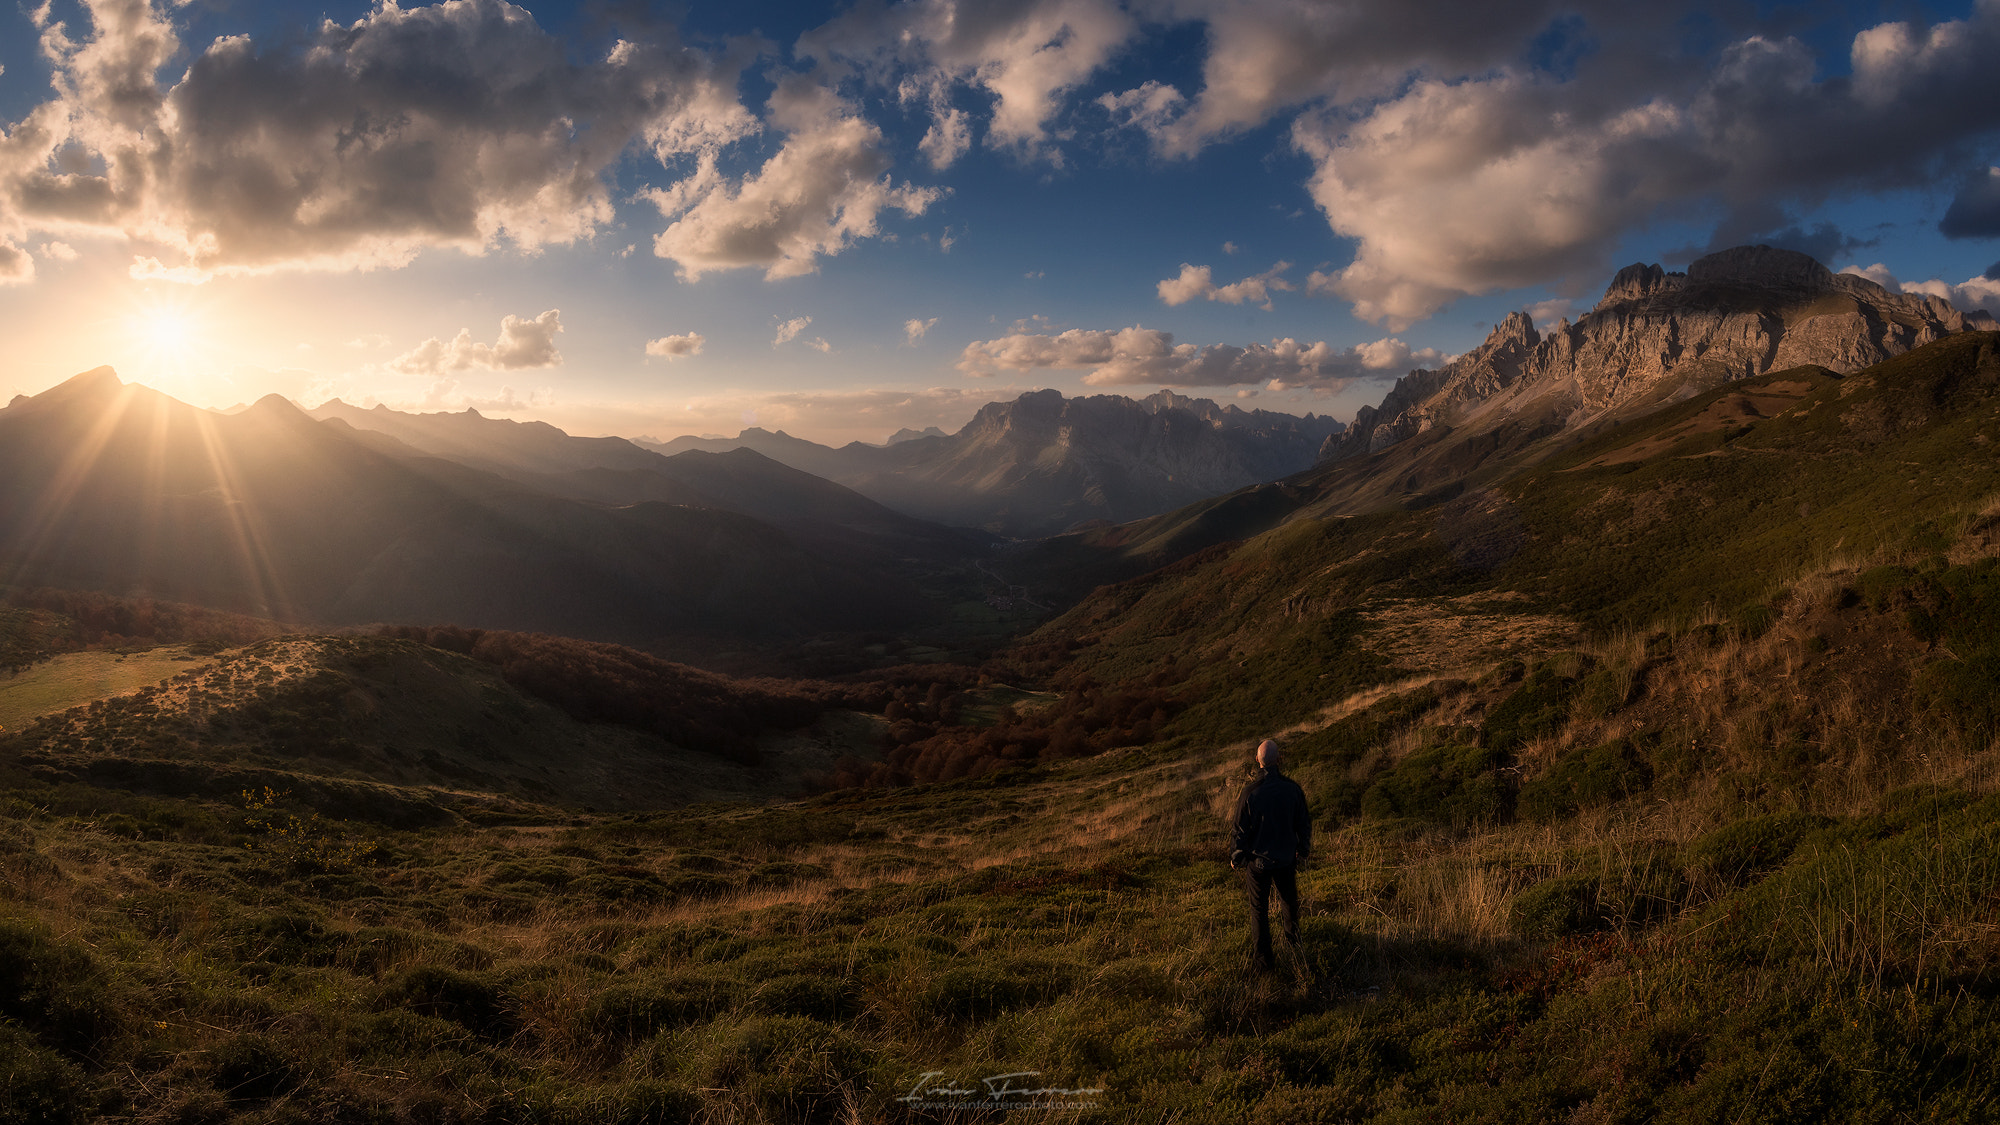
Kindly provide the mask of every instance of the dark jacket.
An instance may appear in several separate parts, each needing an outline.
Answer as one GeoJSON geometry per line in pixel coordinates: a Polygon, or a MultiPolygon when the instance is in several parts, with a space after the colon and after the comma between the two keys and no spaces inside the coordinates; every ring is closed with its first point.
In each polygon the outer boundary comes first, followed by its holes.
{"type": "Polygon", "coordinates": [[[1290,868],[1311,853],[1311,821],[1306,799],[1301,786],[1274,768],[1266,768],[1244,791],[1237,805],[1232,824],[1232,862],[1239,866],[1261,860],[1265,868],[1290,868]]]}

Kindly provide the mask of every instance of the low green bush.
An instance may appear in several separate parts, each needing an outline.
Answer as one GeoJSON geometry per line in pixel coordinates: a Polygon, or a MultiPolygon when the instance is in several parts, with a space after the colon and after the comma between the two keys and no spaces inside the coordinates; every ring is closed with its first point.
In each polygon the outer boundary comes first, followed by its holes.
{"type": "Polygon", "coordinates": [[[607,988],[590,999],[577,1016],[579,1031],[590,1040],[625,1044],[648,1038],[660,1032],[700,1022],[735,1005],[736,984],[726,978],[715,976],[661,975],[607,988]]]}
{"type": "Polygon", "coordinates": [[[1828,818],[1796,812],[1784,812],[1755,817],[1719,828],[1690,842],[1684,853],[1686,867],[1698,878],[1730,885],[1742,885],[1782,864],[1807,835],[1831,823],[1828,818]]]}
{"type": "Polygon", "coordinates": [[[119,1027],[119,1004],[111,994],[109,978],[92,954],[77,941],[50,936],[38,926],[22,921],[0,920],[0,1016],[13,1020],[57,1048],[78,1055],[89,1054],[119,1027]]]}
{"type": "Polygon", "coordinates": [[[67,1125],[97,1116],[91,1110],[90,1089],[82,1073],[74,1065],[47,1048],[22,1029],[0,1024],[0,1125],[67,1125]]]}
{"type": "Polygon", "coordinates": [[[704,1103],[698,1095],[682,1086],[650,1080],[639,1080],[589,1088],[568,1093],[557,1104],[553,1117],[557,1125],[689,1125],[700,1118],[704,1103]]]}
{"type": "Polygon", "coordinates": [[[861,1007],[861,995],[853,982],[838,976],[819,974],[789,974],[761,981],[749,995],[749,1006],[754,1010],[766,1014],[807,1016],[827,1022],[843,1021],[854,1015],[861,1007]]]}
{"type": "Polygon", "coordinates": [[[418,1014],[449,1020],[488,1040],[504,1040],[519,1029],[519,1001],[510,991],[484,976],[436,966],[419,966],[399,975],[378,993],[376,1004],[382,1008],[399,1007],[418,1014]]]}
{"type": "Polygon", "coordinates": [[[232,1036],[210,1049],[209,1060],[213,1068],[211,1079],[217,1089],[232,1098],[245,1099],[271,1098],[298,1089],[307,1077],[305,1068],[275,1040],[265,1034],[243,1033],[232,1036]]]}
{"type": "Polygon", "coordinates": [[[1612,803],[1648,789],[1652,776],[1644,759],[1627,739],[1620,738],[1593,748],[1575,750],[1558,759],[1544,775],[1522,785],[1517,796],[1517,810],[1524,818],[1546,824],[1584,809],[1612,803]]]}
{"type": "Polygon", "coordinates": [[[1585,873],[1572,873],[1543,880],[1516,894],[1510,908],[1510,924],[1519,936],[1532,940],[1548,940],[1596,929],[1604,921],[1598,907],[1599,878],[1585,873]]]}
{"type": "Polygon", "coordinates": [[[778,1121],[812,1123],[850,1119],[849,1106],[859,1106],[870,1084],[872,1059],[867,1049],[845,1030],[810,1018],[794,1016],[754,1016],[739,1022],[712,1025],[680,1041],[686,1052],[683,1071],[698,1088],[727,1091],[752,1105],[759,1117],[778,1121]]]}
{"type": "Polygon", "coordinates": [[[1511,811],[1512,795],[1496,773],[1503,760],[1497,750],[1472,746],[1443,746],[1415,753],[1373,783],[1362,795],[1361,812],[1379,820],[1408,818],[1463,827],[1500,821],[1511,811]]]}

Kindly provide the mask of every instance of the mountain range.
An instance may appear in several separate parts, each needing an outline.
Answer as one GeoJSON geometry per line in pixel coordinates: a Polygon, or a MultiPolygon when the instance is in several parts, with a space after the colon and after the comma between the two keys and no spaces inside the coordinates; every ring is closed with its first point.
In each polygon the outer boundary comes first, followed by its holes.
{"type": "MultiPolygon", "coordinates": [[[[594,500],[540,488],[331,420],[318,422],[275,394],[232,416],[197,409],[99,368],[0,411],[0,582],[15,586],[56,586],[187,602],[301,623],[451,622],[653,643],[678,635],[774,636],[908,626],[938,617],[944,606],[914,590],[913,576],[977,553],[978,544],[880,508],[867,500],[749,453],[690,459],[684,481],[642,469],[573,469],[560,452],[518,453],[509,469],[519,477],[606,476],[617,493],[621,473],[636,473],[666,498],[594,500]]],[[[521,450],[576,448],[528,426],[521,450]]]]}
{"type": "MultiPolygon", "coordinates": [[[[1292,521],[1430,507],[1488,488],[1583,442],[1702,393],[1754,376],[1799,366],[1848,373],[1958,333],[1999,328],[1986,312],[1964,314],[1939,298],[1891,292],[1864,277],[1832,273],[1808,255],[1756,245],[1698,258],[1683,275],[1642,263],[1620,270],[1593,311],[1542,333],[1524,311],[1506,317],[1480,346],[1436,370],[1415,370],[1397,382],[1378,407],[1360,409],[1352,425],[1324,442],[1317,465],[1278,481],[1252,486],[1119,527],[1085,529],[1015,553],[1016,576],[1052,596],[1077,596],[1098,583],[1128,577],[1222,543],[1245,539],[1292,521]]],[[[1739,425],[1760,416],[1757,401],[1744,399],[1739,425]]]]}
{"type": "Polygon", "coordinates": [[[1162,513],[1231,490],[1287,476],[1312,466],[1323,443],[1344,428],[1330,417],[1237,408],[1164,390],[1140,400],[1110,395],[1067,398],[1052,389],[985,406],[954,435],[899,435],[886,447],[856,442],[837,448],[754,427],[733,438],[679,438],[646,446],[666,454],[748,448],[804,471],[833,480],[899,511],[941,523],[978,528],[1017,539],[1044,536],[1093,521],[1124,522],[1162,513]]]}

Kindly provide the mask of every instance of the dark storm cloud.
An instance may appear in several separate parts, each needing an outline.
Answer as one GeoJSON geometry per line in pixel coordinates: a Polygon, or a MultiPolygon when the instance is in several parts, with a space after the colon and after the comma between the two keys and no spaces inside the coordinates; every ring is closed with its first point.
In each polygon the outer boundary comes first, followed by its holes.
{"type": "Polygon", "coordinates": [[[1940,232],[1950,239],[2000,239],[2000,167],[1991,167],[1969,177],[1954,199],[1939,225],[1940,232]]]}

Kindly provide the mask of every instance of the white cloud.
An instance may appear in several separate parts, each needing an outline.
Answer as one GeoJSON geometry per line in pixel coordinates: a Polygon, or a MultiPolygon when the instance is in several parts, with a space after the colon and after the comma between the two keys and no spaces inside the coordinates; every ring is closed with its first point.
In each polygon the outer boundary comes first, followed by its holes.
{"type": "Polygon", "coordinates": [[[142,281],[163,281],[178,284],[199,285],[211,280],[214,275],[212,271],[193,265],[167,266],[156,257],[148,256],[136,256],[127,272],[130,279],[142,281]]]}
{"type": "Polygon", "coordinates": [[[1136,128],[1149,133],[1158,133],[1173,118],[1184,103],[1184,97],[1172,86],[1149,80],[1139,87],[1119,93],[1105,93],[1096,102],[1121,126],[1136,128]]]}
{"type": "Polygon", "coordinates": [[[797,338],[804,329],[811,324],[813,318],[808,315],[793,318],[780,323],[776,331],[773,342],[773,348],[779,347],[797,338]]]}
{"type": "Polygon", "coordinates": [[[647,341],[644,349],[646,356],[664,358],[670,361],[685,357],[701,354],[705,344],[705,337],[697,333],[690,332],[685,334],[669,335],[647,341]]]}
{"type": "Polygon", "coordinates": [[[971,128],[970,115],[962,110],[943,106],[934,112],[933,121],[918,145],[919,150],[926,158],[934,170],[943,171],[971,148],[971,128]]]}
{"type": "Polygon", "coordinates": [[[1891,291],[1938,297],[1962,312],[1981,310],[2000,318],[2000,281],[1982,276],[1974,276],[1957,285],[1938,279],[1915,282],[1900,282],[1884,264],[1879,262],[1867,267],[1849,265],[1839,272],[1864,277],[1891,291]]]}
{"type": "Polygon", "coordinates": [[[86,0],[90,25],[79,34],[37,10],[56,95],[14,126],[0,147],[0,227],[125,236],[143,247],[134,276],[182,281],[287,268],[354,269],[400,266],[426,248],[450,246],[478,255],[503,242],[526,249],[584,239],[613,217],[605,176],[636,140],[662,154],[710,150],[756,124],[734,101],[734,78],[699,54],[665,46],[622,43],[604,59],[579,64],[521,8],[496,0],[466,0],[411,8],[385,3],[349,25],[325,21],[301,43],[262,48],[247,35],[225,36],[199,49],[169,84],[158,79],[181,50],[170,0],[86,0]]]}
{"type": "Polygon", "coordinates": [[[1291,267],[1291,263],[1281,261],[1266,272],[1220,287],[1214,284],[1210,267],[1183,263],[1179,277],[1160,281],[1157,285],[1158,297],[1169,306],[1177,306],[1199,298],[1231,304],[1256,303],[1268,311],[1272,308],[1270,291],[1291,291],[1294,287],[1279,276],[1291,267]]]}
{"type": "Polygon", "coordinates": [[[1389,338],[1342,350],[1321,341],[1306,345],[1289,337],[1247,346],[1174,344],[1172,333],[1135,326],[1116,331],[1074,329],[1053,335],[1021,333],[966,345],[957,367],[967,375],[986,376],[1003,370],[1070,369],[1088,371],[1082,381],[1094,385],[1148,384],[1178,386],[1268,385],[1271,389],[1312,388],[1334,392],[1362,376],[1443,358],[1432,348],[1415,353],[1401,340],[1389,338]]]}
{"type": "Polygon", "coordinates": [[[1227,255],[1234,255],[1240,252],[1240,248],[1232,241],[1225,241],[1221,246],[1222,251],[1227,255]]]}
{"type": "Polygon", "coordinates": [[[917,72],[919,84],[929,88],[956,83],[973,87],[990,97],[993,109],[986,133],[989,146],[1060,161],[1060,155],[1049,148],[1049,124],[1066,96],[1107,63],[1138,31],[1138,22],[1113,0],[1018,0],[995,4],[967,4],[952,0],[917,0],[891,6],[862,6],[801,38],[797,48],[801,57],[848,61],[877,72],[898,69],[917,72]]]}
{"type": "Polygon", "coordinates": [[[696,173],[671,188],[646,194],[673,223],[654,240],[655,254],[677,262],[681,276],[692,281],[711,271],[761,266],[770,280],[816,273],[820,256],[837,254],[859,239],[878,235],[882,213],[891,209],[918,216],[943,195],[942,189],[896,186],[886,174],[891,162],[880,150],[882,132],[831,89],[800,75],[781,80],[769,103],[769,121],[787,135],[784,144],[759,170],[733,183],[719,173],[714,155],[704,156],[696,173]]]}
{"type": "Polygon", "coordinates": [[[1783,214],[1778,201],[1818,199],[1843,188],[1870,192],[1933,185],[1938,163],[1993,126],[1972,108],[2000,99],[2000,4],[1981,0],[1970,17],[1919,32],[1888,24],[1855,36],[1853,79],[1816,79],[1821,64],[1799,40],[1744,36],[1717,50],[1710,70],[1658,66],[1636,46],[1625,46],[1633,66],[1596,65],[1571,82],[1503,67],[1460,79],[1423,77],[1386,100],[1310,113],[1294,123],[1293,142],[1316,166],[1308,188],[1333,229],[1358,243],[1350,266],[1309,279],[1309,288],[1351,300],[1356,316],[1400,329],[1460,297],[1531,284],[1602,275],[1608,255],[1627,232],[1663,217],[1715,212],[1783,214]]]}
{"type": "Polygon", "coordinates": [[[812,340],[807,342],[805,345],[824,354],[832,352],[832,345],[822,337],[817,337],[812,340]]]}
{"type": "Polygon", "coordinates": [[[907,346],[914,346],[923,340],[930,328],[938,322],[938,318],[933,317],[928,319],[921,319],[913,318],[906,321],[904,327],[907,346]]]}
{"type": "Polygon", "coordinates": [[[1536,325],[1550,325],[1575,314],[1580,311],[1582,306],[1578,300],[1573,298],[1552,298],[1529,306],[1525,310],[1536,325]]]}
{"type": "Polygon", "coordinates": [[[559,310],[550,309],[529,321],[509,314],[502,319],[499,339],[491,345],[472,340],[470,329],[462,329],[449,344],[433,336],[414,349],[389,361],[389,368],[407,374],[440,374],[474,369],[503,370],[543,368],[561,365],[562,358],[555,345],[554,335],[562,331],[559,310]]]}
{"type": "Polygon", "coordinates": [[[67,262],[76,261],[80,257],[79,252],[67,243],[60,241],[51,241],[41,245],[40,250],[43,255],[53,260],[67,262]]]}
{"type": "Polygon", "coordinates": [[[0,238],[0,284],[17,284],[31,281],[35,275],[34,259],[24,250],[3,238],[0,238]]]}

